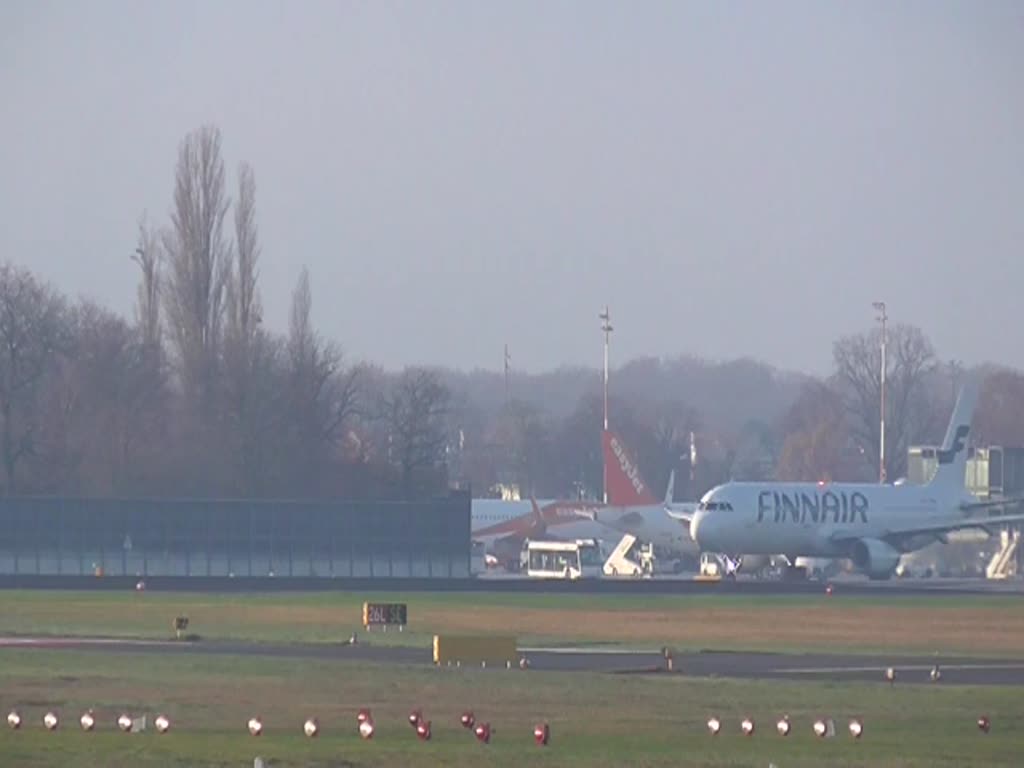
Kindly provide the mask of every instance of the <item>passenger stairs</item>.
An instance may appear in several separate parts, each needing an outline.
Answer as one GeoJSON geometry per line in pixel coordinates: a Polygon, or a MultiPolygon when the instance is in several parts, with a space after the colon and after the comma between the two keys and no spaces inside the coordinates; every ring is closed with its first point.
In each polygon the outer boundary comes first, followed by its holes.
{"type": "Polygon", "coordinates": [[[986,569],[986,577],[990,579],[1004,579],[1017,574],[1017,557],[1020,546],[1021,530],[1015,529],[1003,529],[1000,534],[1000,547],[989,563],[986,569]]]}
{"type": "Polygon", "coordinates": [[[630,557],[637,542],[636,536],[629,534],[625,534],[605,562],[603,569],[604,575],[615,576],[638,576],[649,577],[653,575],[653,554],[648,547],[641,547],[639,553],[639,562],[630,557]]]}

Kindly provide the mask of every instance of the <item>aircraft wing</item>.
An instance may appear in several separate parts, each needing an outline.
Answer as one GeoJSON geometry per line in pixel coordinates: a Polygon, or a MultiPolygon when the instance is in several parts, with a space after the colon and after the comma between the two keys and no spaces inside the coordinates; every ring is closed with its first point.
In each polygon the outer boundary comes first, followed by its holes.
{"type": "Polygon", "coordinates": [[[1018,497],[1014,498],[990,500],[974,502],[965,502],[960,505],[960,510],[967,511],[978,509],[984,509],[996,507],[1012,507],[1024,504],[1024,497],[1018,497]]]}
{"type": "Polygon", "coordinates": [[[994,528],[1008,524],[1017,524],[1024,523],[1024,513],[1015,513],[1015,514],[992,516],[976,516],[929,526],[916,526],[888,531],[883,538],[906,538],[911,536],[932,534],[942,538],[942,534],[954,531],[968,529],[983,529],[992,535],[994,528]]]}
{"type": "Polygon", "coordinates": [[[664,510],[668,516],[689,526],[697,510],[697,505],[676,505],[666,504],[664,510]]]}

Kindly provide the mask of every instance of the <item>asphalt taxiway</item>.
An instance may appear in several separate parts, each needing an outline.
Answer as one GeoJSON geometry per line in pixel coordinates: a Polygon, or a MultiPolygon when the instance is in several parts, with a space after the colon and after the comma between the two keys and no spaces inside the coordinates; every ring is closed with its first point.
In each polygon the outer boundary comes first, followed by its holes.
{"type": "MultiPolygon", "coordinates": [[[[573,671],[614,674],[665,675],[728,679],[767,680],[865,681],[886,684],[886,672],[890,667],[895,673],[895,684],[917,683],[951,685],[1024,685],[1024,659],[988,659],[935,655],[910,655],[789,654],[750,652],[694,651],[671,653],[671,669],[664,649],[636,649],[581,647],[526,647],[519,648],[519,656],[528,660],[530,671],[573,671]],[[937,682],[931,678],[936,666],[941,674],[937,682]]],[[[223,641],[165,641],[75,637],[0,637],[0,649],[16,648],[41,650],[54,649],[115,653],[199,654],[331,660],[416,665],[433,664],[431,648],[386,646],[362,643],[270,644],[223,641]]]]}

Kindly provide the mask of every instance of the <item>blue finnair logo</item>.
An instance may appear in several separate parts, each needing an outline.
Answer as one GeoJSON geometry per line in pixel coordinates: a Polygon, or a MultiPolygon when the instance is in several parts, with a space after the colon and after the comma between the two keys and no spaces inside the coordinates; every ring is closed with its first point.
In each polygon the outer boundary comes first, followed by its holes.
{"type": "Polygon", "coordinates": [[[960,425],[956,430],[952,446],[947,450],[941,450],[937,451],[938,465],[944,465],[951,464],[958,453],[964,449],[966,440],[970,430],[969,425],[960,425]]]}
{"type": "Polygon", "coordinates": [[[757,523],[769,521],[776,523],[790,521],[796,523],[804,523],[809,520],[815,523],[824,523],[830,520],[834,523],[855,523],[859,518],[865,525],[868,521],[869,501],[863,493],[857,492],[850,493],[829,491],[809,493],[789,493],[764,490],[759,493],[757,523]]]}

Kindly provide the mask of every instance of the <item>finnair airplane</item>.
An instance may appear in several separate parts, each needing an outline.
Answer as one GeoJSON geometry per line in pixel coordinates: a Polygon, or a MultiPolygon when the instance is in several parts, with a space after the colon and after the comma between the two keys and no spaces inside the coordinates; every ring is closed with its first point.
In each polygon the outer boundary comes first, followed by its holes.
{"type": "Polygon", "coordinates": [[[786,553],[792,563],[797,557],[850,558],[856,567],[873,579],[889,579],[902,555],[937,541],[946,541],[949,533],[971,527],[992,533],[996,526],[1024,521],[1024,513],[987,515],[975,513],[987,508],[1019,505],[1023,499],[980,501],[965,489],[967,442],[978,391],[978,380],[971,376],[959,394],[938,459],[936,475],[925,485],[888,485],[832,483],[764,483],[730,482],[712,489],[703,498],[690,523],[690,534],[703,551],[759,554],[786,553]]]}

